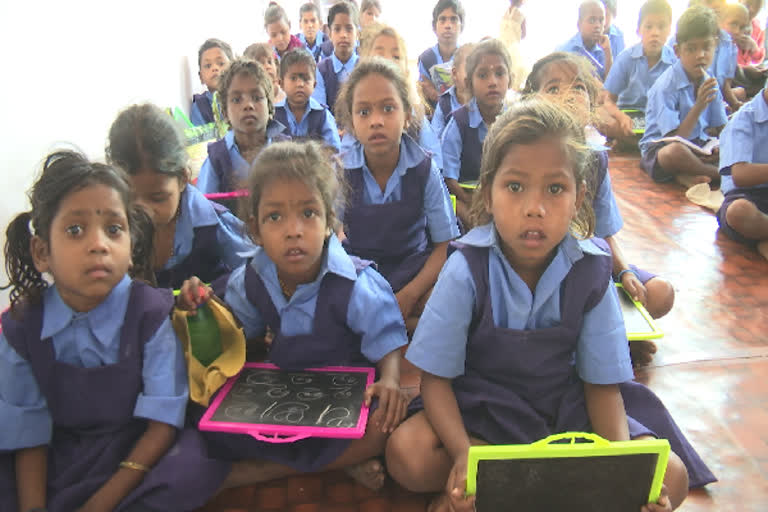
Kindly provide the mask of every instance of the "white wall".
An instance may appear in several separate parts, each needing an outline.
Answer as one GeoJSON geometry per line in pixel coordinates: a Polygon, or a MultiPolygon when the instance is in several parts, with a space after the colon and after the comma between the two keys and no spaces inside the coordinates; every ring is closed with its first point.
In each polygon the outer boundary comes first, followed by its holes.
{"type": "MultiPolygon", "coordinates": [[[[200,1],[138,0],[117,3],[106,0],[32,1],[0,0],[0,46],[3,50],[3,77],[0,97],[0,246],[5,244],[5,227],[15,213],[29,208],[24,192],[28,189],[44,155],[61,144],[75,144],[93,158],[101,159],[107,131],[117,111],[132,103],[150,101],[162,106],[187,106],[192,93],[201,89],[197,76],[197,48],[207,37],[218,37],[229,42],[238,54],[250,43],[264,40],[263,15],[267,0],[200,1]]],[[[528,15],[528,37],[523,45],[526,61],[532,62],[575,33],[577,0],[529,0],[524,7],[528,15]]],[[[433,1],[383,0],[383,20],[395,26],[406,39],[411,59],[435,42],[430,23],[433,1]]],[[[497,34],[501,15],[507,6],[507,1],[464,0],[467,16],[463,40],[469,41],[497,34]]],[[[635,41],[636,14],[642,1],[620,0],[619,22],[626,34],[628,45],[635,41]]],[[[289,0],[282,3],[293,19],[293,32],[298,30],[298,10],[302,0],[289,0]]],[[[687,0],[673,0],[677,16],[687,0]]],[[[0,309],[7,305],[7,293],[0,294],[0,309]]],[[[5,283],[5,271],[1,271],[0,283],[5,283]]],[[[5,266],[0,253],[0,265],[5,266]]]]}

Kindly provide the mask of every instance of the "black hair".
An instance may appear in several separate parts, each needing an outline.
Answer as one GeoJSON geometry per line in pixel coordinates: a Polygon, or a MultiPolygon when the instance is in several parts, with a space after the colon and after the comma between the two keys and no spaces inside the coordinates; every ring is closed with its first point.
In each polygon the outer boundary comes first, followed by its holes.
{"type": "Polygon", "coordinates": [[[602,3],[607,11],[610,12],[613,17],[616,17],[617,13],[617,0],[601,0],[602,3]]]}
{"type": "Polygon", "coordinates": [[[198,66],[202,65],[201,64],[203,54],[208,50],[213,48],[217,48],[221,49],[230,62],[235,59],[230,45],[223,41],[219,39],[213,38],[209,38],[201,45],[198,51],[198,66]]]}
{"type": "Polygon", "coordinates": [[[59,210],[61,202],[69,195],[92,185],[104,185],[116,191],[125,210],[129,225],[129,233],[133,225],[131,188],[126,175],[120,170],[110,165],[91,162],[83,155],[74,151],[57,151],[47,156],[42,167],[42,172],[27,194],[31,205],[31,210],[17,215],[8,225],[4,250],[5,262],[9,283],[0,289],[10,289],[11,310],[15,314],[22,303],[37,304],[41,301],[43,292],[49,285],[35,266],[31,250],[31,241],[34,235],[50,245],[51,225],[59,210]]]}
{"type": "Polygon", "coordinates": [[[579,23],[584,18],[585,14],[585,10],[587,6],[598,5],[604,5],[603,0],[597,1],[599,0],[583,0],[579,5],[578,13],[578,17],[579,23]]]}
{"type": "Polygon", "coordinates": [[[432,24],[433,30],[436,29],[437,24],[440,13],[447,9],[451,9],[458,15],[461,25],[461,30],[463,31],[465,20],[465,11],[460,1],[458,0],[438,0],[432,12],[432,24]]]}
{"type": "Polygon", "coordinates": [[[310,12],[314,12],[316,16],[319,24],[321,23],[322,15],[319,7],[315,4],[311,2],[303,3],[300,9],[299,13],[300,15],[300,20],[304,13],[310,12]]]}
{"type": "Polygon", "coordinates": [[[184,138],[171,117],[164,111],[155,105],[147,103],[138,105],[132,105],[121,111],[111,125],[105,154],[110,163],[120,168],[130,175],[134,175],[143,170],[149,169],[157,173],[177,178],[186,183],[187,173],[188,155],[184,138]]]}
{"type": "Polygon", "coordinates": [[[333,5],[328,11],[327,22],[328,27],[331,27],[336,16],[340,14],[345,14],[349,16],[353,25],[358,29],[360,25],[359,20],[359,12],[356,4],[345,0],[342,0],[333,5]]]}
{"type": "Polygon", "coordinates": [[[154,245],[153,243],[155,231],[154,224],[147,211],[142,207],[135,205],[130,214],[133,220],[131,229],[132,253],[132,261],[133,265],[130,271],[131,276],[135,279],[139,279],[153,286],[157,285],[154,269],[154,245]]]}
{"type": "Polygon", "coordinates": [[[264,27],[266,28],[268,25],[282,21],[290,28],[290,21],[285,11],[280,5],[275,2],[270,2],[270,3],[264,14],[264,27]]]}
{"type": "Polygon", "coordinates": [[[229,92],[232,82],[236,76],[241,75],[252,76],[257,82],[262,89],[267,100],[269,118],[272,119],[274,115],[274,96],[272,80],[259,62],[246,58],[238,58],[223,72],[219,79],[219,87],[218,91],[221,99],[222,110],[226,116],[227,110],[229,92]]]}
{"type": "Polygon", "coordinates": [[[676,43],[680,45],[692,39],[712,37],[717,39],[719,35],[719,27],[716,13],[711,9],[700,5],[696,5],[689,8],[682,14],[677,23],[676,32],[676,43]]]}
{"type": "Polygon", "coordinates": [[[642,24],[643,20],[649,15],[653,14],[665,16],[671,23],[672,17],[672,10],[667,0],[647,0],[640,8],[638,20],[638,29],[642,24]]]}
{"type": "Polygon", "coordinates": [[[302,47],[303,48],[295,48],[285,53],[280,62],[280,77],[282,79],[290,66],[298,64],[303,64],[308,66],[313,80],[316,72],[316,62],[312,54],[307,49],[302,47]]]}

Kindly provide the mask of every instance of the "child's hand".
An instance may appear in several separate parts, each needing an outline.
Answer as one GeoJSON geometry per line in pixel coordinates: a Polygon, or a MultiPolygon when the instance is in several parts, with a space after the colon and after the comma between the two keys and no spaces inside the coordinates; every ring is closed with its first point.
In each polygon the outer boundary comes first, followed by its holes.
{"type": "Polygon", "coordinates": [[[710,77],[703,82],[699,87],[695,103],[699,108],[703,109],[717,97],[717,89],[718,85],[716,77],[710,77]]]}
{"type": "Polygon", "coordinates": [[[625,272],[621,278],[621,283],[625,290],[629,293],[633,300],[641,303],[645,307],[647,303],[647,291],[645,287],[633,272],[625,272]]]}
{"type": "Polygon", "coordinates": [[[408,292],[407,287],[405,287],[395,294],[397,300],[404,320],[408,319],[413,311],[415,306],[418,301],[418,297],[415,297],[408,292]]]}
{"type": "Polygon", "coordinates": [[[602,34],[604,35],[601,35],[597,42],[597,43],[607,55],[611,55],[611,51],[610,40],[607,34],[602,34]]]}
{"type": "Polygon", "coordinates": [[[376,425],[381,427],[381,432],[392,432],[402,421],[406,414],[408,403],[405,394],[401,389],[398,382],[388,378],[383,378],[366,388],[364,395],[364,402],[366,406],[370,406],[373,397],[376,396],[379,398],[378,418],[384,418],[376,425]]]}
{"type": "Polygon", "coordinates": [[[198,307],[212,298],[212,290],[208,287],[197,277],[194,276],[184,282],[182,286],[179,294],[176,300],[176,307],[180,309],[190,311],[194,313],[198,307]]]}
{"type": "Polygon", "coordinates": [[[656,503],[651,503],[646,505],[641,508],[641,512],[655,512],[672,511],[673,509],[670,500],[668,496],[666,485],[663,485],[661,494],[659,498],[656,503]]]}
{"type": "Polygon", "coordinates": [[[632,119],[625,113],[620,111],[617,119],[619,126],[619,128],[623,136],[628,137],[633,135],[633,126],[632,119]]]}
{"type": "Polygon", "coordinates": [[[452,510],[456,512],[469,512],[474,511],[475,503],[475,496],[465,496],[466,487],[467,465],[467,455],[465,454],[455,460],[446,484],[446,493],[449,498],[452,510]]]}

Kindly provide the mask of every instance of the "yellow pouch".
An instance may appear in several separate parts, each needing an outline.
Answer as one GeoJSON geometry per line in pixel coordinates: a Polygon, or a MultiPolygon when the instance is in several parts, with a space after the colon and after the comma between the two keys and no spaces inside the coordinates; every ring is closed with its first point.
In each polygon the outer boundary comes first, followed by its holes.
{"type": "Polygon", "coordinates": [[[189,391],[191,400],[204,406],[208,406],[211,396],[225,383],[228,378],[237,374],[242,368],[245,362],[246,346],[244,334],[230,311],[222,304],[214,299],[207,303],[219,327],[222,352],[209,366],[203,366],[197,358],[192,355],[189,331],[187,321],[188,312],[175,308],[172,317],[172,325],[183,346],[188,369],[189,391]]]}

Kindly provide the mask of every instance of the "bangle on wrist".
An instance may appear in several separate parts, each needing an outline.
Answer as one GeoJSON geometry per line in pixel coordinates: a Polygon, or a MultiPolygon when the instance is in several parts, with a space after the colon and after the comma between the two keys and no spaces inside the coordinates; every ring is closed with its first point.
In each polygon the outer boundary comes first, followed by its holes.
{"type": "Polygon", "coordinates": [[[630,273],[634,275],[635,277],[639,279],[639,277],[637,273],[634,269],[629,268],[624,270],[623,270],[618,274],[615,281],[621,283],[622,281],[623,275],[630,273]]]}
{"type": "Polygon", "coordinates": [[[150,471],[150,467],[146,465],[131,461],[125,460],[119,463],[119,467],[138,471],[146,473],[150,471]]]}

